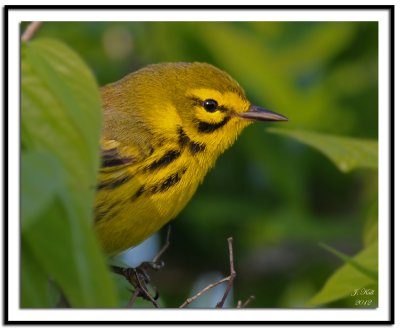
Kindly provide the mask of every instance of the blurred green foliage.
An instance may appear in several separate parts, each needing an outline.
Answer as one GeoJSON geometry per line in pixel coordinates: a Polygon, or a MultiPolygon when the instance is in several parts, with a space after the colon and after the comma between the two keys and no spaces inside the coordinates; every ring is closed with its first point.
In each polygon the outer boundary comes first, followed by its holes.
{"type": "Polygon", "coordinates": [[[101,125],[101,110],[100,97],[94,77],[79,57],[62,43],[52,40],[39,39],[27,44],[22,44],[21,57],[21,110],[22,116],[21,153],[21,213],[22,257],[21,268],[22,286],[21,303],[23,307],[53,307],[58,285],[71,307],[111,307],[116,305],[116,294],[92,229],[92,211],[90,205],[94,202],[96,178],[99,163],[98,148],[101,125]]]}
{"type": "MultiPolygon", "coordinates": [[[[377,233],[377,204],[378,196],[377,171],[373,169],[356,169],[348,173],[341,172],[321,153],[295,140],[266,132],[265,127],[284,127],[286,131],[301,130],[319,134],[377,141],[378,131],[378,22],[114,22],[60,23],[45,22],[34,38],[50,37],[63,41],[83,58],[101,85],[118,80],[128,73],[148,64],[171,61],[205,61],[227,71],[242,85],[252,102],[290,117],[288,123],[256,123],[242,134],[234,146],[221,157],[185,210],[172,223],[171,245],[164,258],[167,266],[152,278],[166,307],[177,307],[186,299],[197,278],[216,271],[226,276],[229,272],[226,237],[233,236],[237,277],[234,287],[234,300],[246,300],[251,294],[257,297],[249,307],[302,307],[321,290],[328,279],[344,262],[319,246],[320,241],[350,256],[362,257],[362,249],[375,244],[377,233]]],[[[351,292],[364,286],[349,286],[348,291],[335,298],[325,298],[322,303],[329,307],[358,307],[351,292]]]]}
{"type": "Polygon", "coordinates": [[[349,172],[357,168],[367,168],[378,169],[378,142],[373,140],[349,138],[299,130],[287,130],[272,128],[267,131],[288,136],[313,147],[325,155],[343,172],[349,172]]]}

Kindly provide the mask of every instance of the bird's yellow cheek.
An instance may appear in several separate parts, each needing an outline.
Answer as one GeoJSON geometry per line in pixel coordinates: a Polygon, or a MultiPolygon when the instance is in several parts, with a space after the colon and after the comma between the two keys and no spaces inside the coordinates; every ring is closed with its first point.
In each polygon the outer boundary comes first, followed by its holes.
{"type": "Polygon", "coordinates": [[[176,127],[182,124],[182,119],[179,113],[177,108],[171,103],[163,103],[162,106],[158,106],[157,108],[154,108],[151,114],[147,114],[147,121],[152,127],[152,129],[156,134],[161,133],[167,136],[170,134],[176,134],[176,127]]]}

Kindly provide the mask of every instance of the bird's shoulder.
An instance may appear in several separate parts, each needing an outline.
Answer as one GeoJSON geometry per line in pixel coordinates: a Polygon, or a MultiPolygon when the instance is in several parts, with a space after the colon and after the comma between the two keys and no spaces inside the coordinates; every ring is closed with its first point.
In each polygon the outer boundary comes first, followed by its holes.
{"type": "Polygon", "coordinates": [[[142,116],[138,115],[136,111],[132,111],[129,113],[117,110],[106,106],[103,110],[103,127],[101,143],[102,169],[109,170],[123,166],[135,164],[139,164],[153,153],[155,141],[154,134],[147,123],[142,116]]]}

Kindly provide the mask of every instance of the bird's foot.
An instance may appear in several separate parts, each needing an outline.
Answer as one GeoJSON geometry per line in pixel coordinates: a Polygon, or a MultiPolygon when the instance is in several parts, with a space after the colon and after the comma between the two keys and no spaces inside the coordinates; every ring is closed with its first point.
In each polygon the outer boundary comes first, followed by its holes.
{"type": "Polygon", "coordinates": [[[134,303],[137,297],[141,297],[151,302],[154,306],[158,308],[159,306],[157,302],[158,296],[157,290],[153,286],[151,290],[155,290],[155,294],[153,297],[149,290],[149,286],[151,281],[150,276],[148,272],[149,269],[157,271],[163,268],[165,264],[160,258],[168,248],[169,244],[170,230],[170,225],[168,228],[166,242],[157,255],[153,259],[152,261],[146,262],[141,263],[138,267],[130,268],[126,268],[112,265],[110,268],[115,273],[121,275],[132,285],[134,289],[133,294],[127,306],[132,306],[134,303]]]}
{"type": "Polygon", "coordinates": [[[147,271],[149,262],[146,262],[134,268],[127,268],[115,266],[111,266],[111,270],[115,273],[121,275],[131,284],[134,289],[132,297],[128,305],[132,306],[137,297],[141,297],[151,302],[155,307],[159,307],[159,306],[156,300],[158,299],[158,294],[157,290],[153,297],[149,289],[150,281],[150,276],[147,271]]]}

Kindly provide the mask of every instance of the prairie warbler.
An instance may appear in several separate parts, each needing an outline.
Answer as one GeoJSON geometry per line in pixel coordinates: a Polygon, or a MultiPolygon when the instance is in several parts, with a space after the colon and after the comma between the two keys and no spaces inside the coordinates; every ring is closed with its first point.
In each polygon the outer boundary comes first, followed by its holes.
{"type": "Polygon", "coordinates": [[[102,88],[104,118],[101,146],[102,150],[102,164],[99,172],[95,210],[95,228],[106,253],[114,254],[140,243],[177,215],[191,198],[208,171],[214,164],[219,155],[231,145],[243,129],[255,120],[268,121],[288,120],[286,117],[251,104],[239,84],[226,73],[207,63],[165,63],[148,66],[102,88]]]}

